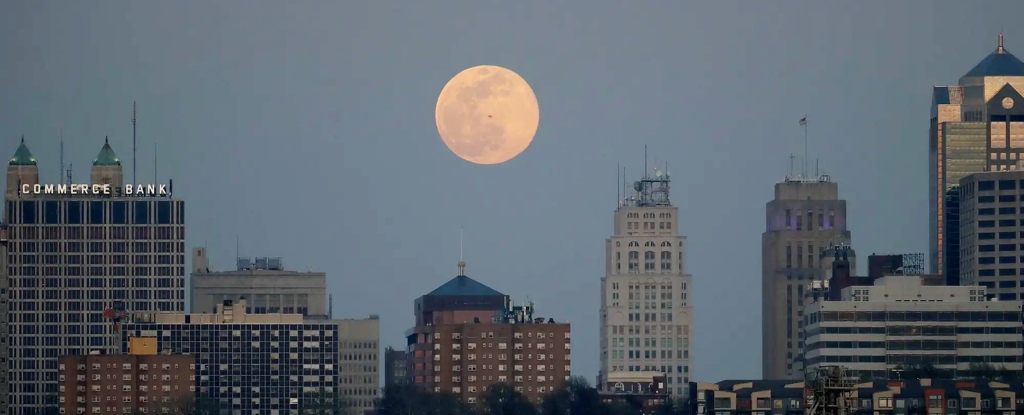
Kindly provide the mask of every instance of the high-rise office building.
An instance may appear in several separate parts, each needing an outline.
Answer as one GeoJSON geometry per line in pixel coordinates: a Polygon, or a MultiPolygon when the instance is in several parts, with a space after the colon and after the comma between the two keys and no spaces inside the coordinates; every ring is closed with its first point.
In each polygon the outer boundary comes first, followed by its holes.
{"type": "Polygon", "coordinates": [[[949,285],[959,285],[959,240],[959,181],[968,174],[984,171],[1017,170],[1020,162],[1024,159],[1024,110],[1024,63],[1004,48],[1002,35],[1000,33],[996,49],[962,77],[957,86],[937,86],[933,88],[929,137],[929,207],[930,267],[933,274],[942,273],[949,285]]]}
{"type": "Polygon", "coordinates": [[[211,271],[209,267],[209,258],[207,248],[201,247],[192,249],[192,273],[189,281],[190,291],[190,312],[212,312],[226,300],[236,302],[244,298],[250,309],[246,312],[257,314],[272,313],[299,314],[325,316],[329,314],[326,296],[326,274],[322,272],[301,272],[285,270],[281,258],[270,257],[244,258],[236,258],[236,271],[211,271]]]}
{"type": "MultiPolygon", "coordinates": [[[[8,269],[8,251],[9,237],[7,223],[0,222],[0,339],[9,339],[9,322],[8,318],[9,300],[8,269]]],[[[8,370],[0,370],[0,415],[8,415],[9,394],[2,391],[9,391],[9,375],[8,370]]],[[[8,368],[10,355],[9,345],[9,341],[0,341],[0,368],[8,368]]]]}
{"type": "Polygon", "coordinates": [[[90,183],[40,183],[37,162],[23,140],[8,165],[4,218],[9,222],[10,357],[11,411],[15,414],[26,414],[40,408],[56,406],[58,381],[57,358],[62,355],[83,355],[95,350],[117,350],[117,343],[113,339],[114,323],[103,316],[106,308],[115,307],[124,311],[184,311],[184,201],[171,199],[168,187],[155,184],[124,184],[121,163],[109,143],[105,143],[93,163],[90,183]]]}
{"type": "Polygon", "coordinates": [[[383,353],[384,357],[385,382],[384,383],[385,388],[398,384],[408,382],[407,361],[407,352],[404,350],[397,350],[389,346],[383,353]]]}
{"type": "MultiPolygon", "coordinates": [[[[829,251],[832,246],[850,246],[851,235],[847,227],[846,201],[839,198],[838,185],[826,175],[812,178],[790,177],[775,186],[775,198],[766,205],[766,230],[762,237],[762,376],[766,379],[803,379],[803,366],[801,352],[803,348],[802,315],[806,287],[810,287],[812,282],[825,280],[830,274],[835,251],[829,251]]],[[[853,251],[841,250],[842,258],[849,261],[849,275],[855,275],[855,260],[849,257],[853,251]]]]}
{"type": "Polygon", "coordinates": [[[920,276],[884,276],[869,286],[853,286],[842,289],[840,301],[818,301],[808,305],[804,319],[807,334],[806,361],[808,368],[841,365],[851,370],[851,376],[881,380],[894,378],[893,370],[922,365],[931,365],[952,375],[970,370],[973,365],[987,364],[1012,371],[1021,371],[1021,302],[986,302],[985,288],[976,286],[927,286],[920,276]]]}
{"type": "Polygon", "coordinates": [[[960,282],[964,285],[978,285],[986,287],[989,298],[1004,301],[1016,301],[1024,298],[1024,289],[1019,282],[1024,272],[1024,210],[1020,204],[1024,197],[1024,170],[974,173],[959,181],[961,213],[959,246],[963,254],[960,258],[960,282]]]}
{"type": "Polygon", "coordinates": [[[686,385],[694,375],[691,342],[694,314],[691,300],[692,276],[687,273],[686,238],[678,233],[679,216],[677,207],[670,203],[670,178],[668,173],[656,170],[654,175],[646,174],[633,185],[634,192],[621,201],[614,215],[613,235],[606,240],[606,274],[601,279],[600,340],[600,368],[597,385],[605,385],[612,375],[621,372],[660,372],[666,376],[666,391],[675,396],[682,396],[688,392],[686,385]]]}

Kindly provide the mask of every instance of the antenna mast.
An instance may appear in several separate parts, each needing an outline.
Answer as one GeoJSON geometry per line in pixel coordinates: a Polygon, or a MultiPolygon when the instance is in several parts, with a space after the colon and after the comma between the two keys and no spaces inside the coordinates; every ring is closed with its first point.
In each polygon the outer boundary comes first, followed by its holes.
{"type": "Polygon", "coordinates": [[[616,201],[617,207],[618,207],[622,205],[621,198],[621,190],[619,187],[619,182],[620,178],[619,174],[620,166],[621,168],[620,163],[617,163],[617,173],[616,184],[617,196],[616,201]]]}
{"type": "Polygon", "coordinates": [[[644,170],[642,178],[646,177],[648,173],[647,158],[647,145],[645,145],[644,148],[644,170]]]}
{"type": "Polygon", "coordinates": [[[460,227],[460,259],[458,263],[458,276],[465,276],[465,263],[463,259],[463,229],[464,228],[460,227]]]}
{"type": "Polygon", "coordinates": [[[136,120],[137,110],[136,103],[137,102],[133,101],[132,125],[133,125],[133,163],[132,179],[133,183],[137,183],[136,179],[137,151],[136,128],[136,120]]]}
{"type": "Polygon", "coordinates": [[[808,174],[808,131],[807,118],[806,114],[802,121],[802,126],[804,127],[805,149],[803,164],[803,170],[802,174],[805,179],[808,174]]]}
{"type": "Polygon", "coordinates": [[[60,169],[59,176],[62,185],[67,184],[64,180],[65,169],[64,158],[64,142],[63,138],[62,127],[60,129],[60,169]]]}

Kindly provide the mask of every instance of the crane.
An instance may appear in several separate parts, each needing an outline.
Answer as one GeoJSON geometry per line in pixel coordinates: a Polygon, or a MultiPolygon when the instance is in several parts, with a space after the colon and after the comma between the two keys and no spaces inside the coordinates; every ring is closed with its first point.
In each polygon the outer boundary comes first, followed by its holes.
{"type": "Polygon", "coordinates": [[[111,333],[111,349],[116,354],[120,354],[121,348],[121,323],[127,320],[128,315],[125,309],[125,305],[123,301],[114,301],[111,305],[105,308],[103,312],[104,317],[111,320],[113,326],[111,333]]]}

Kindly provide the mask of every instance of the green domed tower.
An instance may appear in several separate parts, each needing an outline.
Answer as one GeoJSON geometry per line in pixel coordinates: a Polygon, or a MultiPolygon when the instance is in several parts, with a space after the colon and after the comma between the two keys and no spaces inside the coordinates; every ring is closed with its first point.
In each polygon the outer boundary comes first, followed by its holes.
{"type": "Polygon", "coordinates": [[[19,189],[25,185],[34,185],[39,184],[39,173],[36,159],[28,148],[25,142],[24,136],[22,136],[20,144],[13,156],[8,162],[7,177],[7,189],[5,195],[7,200],[19,197],[19,189]]]}
{"type": "Polygon", "coordinates": [[[96,158],[93,162],[91,172],[91,184],[104,184],[119,187],[123,186],[123,176],[122,163],[112,148],[109,143],[109,137],[107,137],[101,149],[96,158]]]}

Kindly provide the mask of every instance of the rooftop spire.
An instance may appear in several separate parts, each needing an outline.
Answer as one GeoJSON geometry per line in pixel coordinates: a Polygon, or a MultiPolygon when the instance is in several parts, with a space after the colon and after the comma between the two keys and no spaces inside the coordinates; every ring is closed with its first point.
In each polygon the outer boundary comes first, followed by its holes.
{"type": "Polygon", "coordinates": [[[109,144],[109,137],[105,137],[105,142],[99,153],[93,163],[94,166],[120,166],[121,162],[114,152],[112,148],[109,144]]]}
{"type": "Polygon", "coordinates": [[[37,165],[37,161],[26,146],[24,136],[22,136],[19,147],[17,149],[14,155],[9,161],[9,165],[28,166],[37,165]]]}
{"type": "Polygon", "coordinates": [[[1000,32],[998,36],[998,45],[996,53],[999,54],[1004,54],[1005,50],[1003,44],[1003,34],[1000,32]]]}
{"type": "Polygon", "coordinates": [[[465,270],[466,264],[463,259],[463,230],[460,226],[460,259],[457,264],[458,268],[458,276],[465,276],[465,270]]]}

